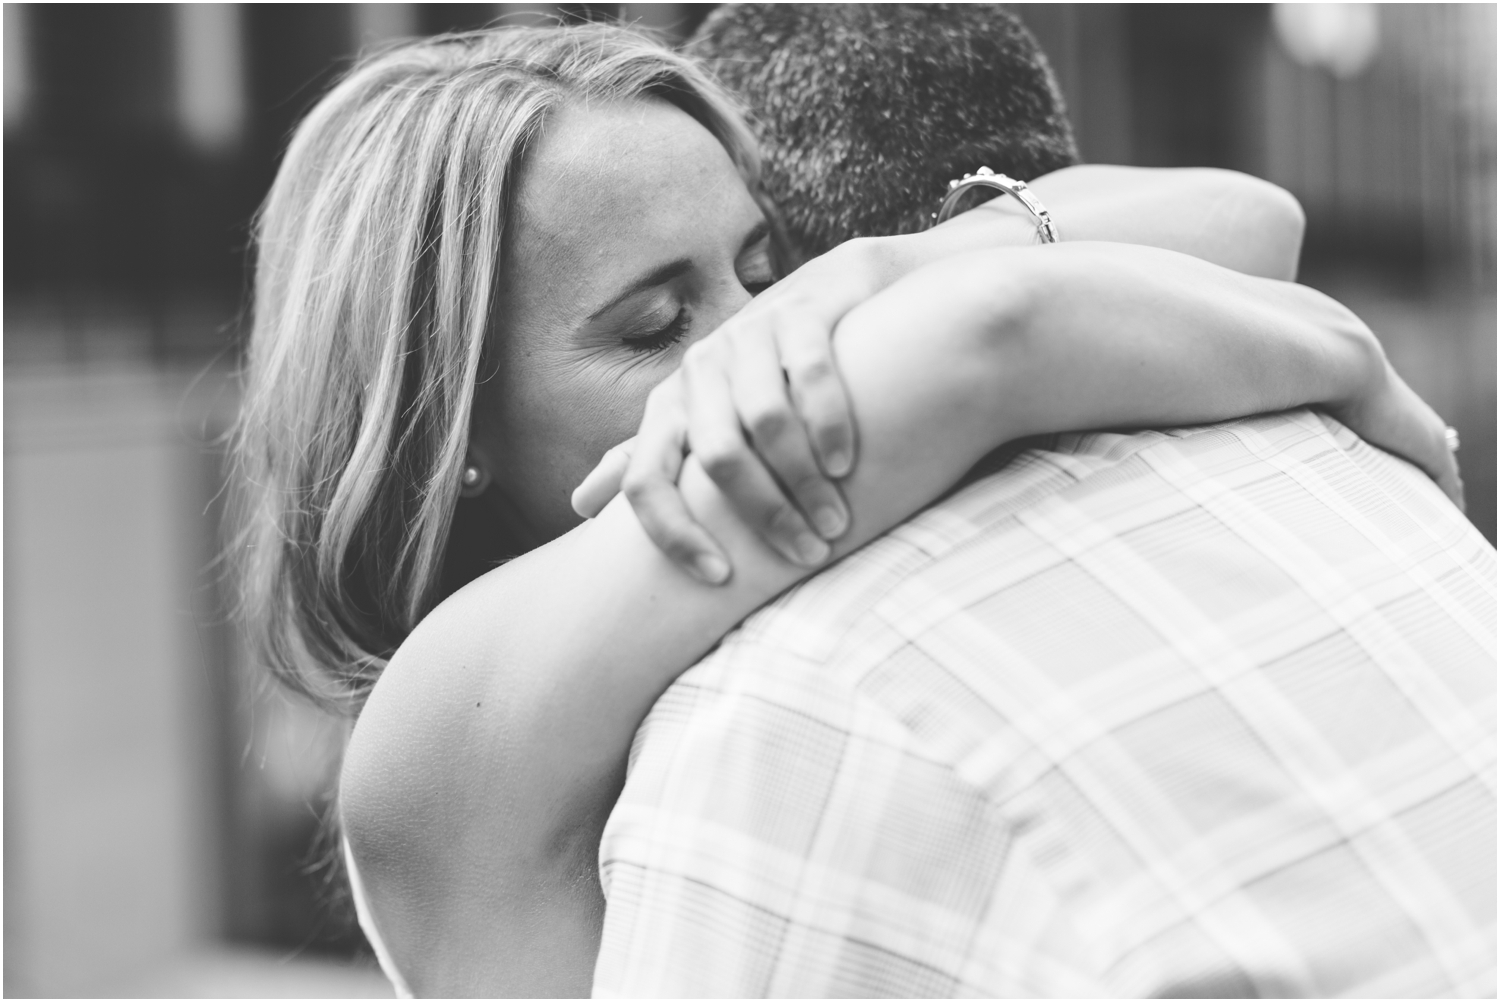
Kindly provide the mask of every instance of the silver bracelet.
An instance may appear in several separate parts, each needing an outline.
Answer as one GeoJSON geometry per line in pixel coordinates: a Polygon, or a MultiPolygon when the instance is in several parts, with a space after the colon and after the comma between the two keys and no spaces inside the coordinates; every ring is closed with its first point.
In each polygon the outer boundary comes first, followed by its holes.
{"type": "Polygon", "coordinates": [[[966,192],[977,187],[994,188],[1017,199],[1037,221],[1037,233],[1043,243],[1057,243],[1060,239],[1060,232],[1045,206],[1035,197],[1025,183],[994,172],[986,166],[982,166],[973,174],[965,174],[963,179],[950,181],[947,194],[938,212],[933,214],[934,225],[941,224],[956,214],[956,206],[966,192]]]}

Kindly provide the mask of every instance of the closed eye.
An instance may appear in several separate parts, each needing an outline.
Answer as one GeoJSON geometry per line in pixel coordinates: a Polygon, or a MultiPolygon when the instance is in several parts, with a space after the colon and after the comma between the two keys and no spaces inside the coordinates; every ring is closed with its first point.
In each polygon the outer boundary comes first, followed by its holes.
{"type": "Polygon", "coordinates": [[[622,343],[635,353],[642,354],[662,351],[681,341],[686,335],[689,324],[689,318],[686,308],[680,308],[673,319],[666,324],[650,332],[620,338],[622,343]]]}

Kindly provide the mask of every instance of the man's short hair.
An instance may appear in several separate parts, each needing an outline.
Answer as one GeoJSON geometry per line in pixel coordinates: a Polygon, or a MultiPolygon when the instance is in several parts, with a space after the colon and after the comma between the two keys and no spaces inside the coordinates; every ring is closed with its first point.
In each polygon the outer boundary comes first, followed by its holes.
{"type": "Polygon", "coordinates": [[[984,165],[1024,181],[1079,161],[1059,88],[1037,42],[1013,14],[995,5],[746,4],[720,6],[704,23],[688,45],[746,105],[765,159],[765,190],[781,209],[790,241],[809,258],[853,237],[914,232],[926,228],[949,180],[984,165]]]}

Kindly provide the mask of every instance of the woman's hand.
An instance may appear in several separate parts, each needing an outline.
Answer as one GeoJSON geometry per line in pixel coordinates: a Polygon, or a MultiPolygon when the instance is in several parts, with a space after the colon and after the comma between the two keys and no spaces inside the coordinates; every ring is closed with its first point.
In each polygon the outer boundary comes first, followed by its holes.
{"type": "Polygon", "coordinates": [[[1408,459],[1428,474],[1461,510],[1465,509],[1463,486],[1453,445],[1449,444],[1445,422],[1404,381],[1380,354],[1382,364],[1369,385],[1349,402],[1325,405],[1328,412],[1369,443],[1408,459]]]}
{"type": "Polygon", "coordinates": [[[849,524],[848,509],[835,482],[853,470],[855,431],[846,394],[832,356],[832,330],[847,312],[887,285],[892,275],[884,241],[851,241],[808,264],[762,294],[723,326],[688,349],[679,370],[652,391],[638,435],[608,453],[572,495],[575,511],[592,518],[617,491],[624,490],[648,535],[674,562],[707,583],[718,584],[729,578],[730,566],[719,545],[691,518],[676,485],[685,452],[692,451],[743,520],[777,552],[797,566],[816,567],[830,556],[829,542],[843,535],[849,524]]]}

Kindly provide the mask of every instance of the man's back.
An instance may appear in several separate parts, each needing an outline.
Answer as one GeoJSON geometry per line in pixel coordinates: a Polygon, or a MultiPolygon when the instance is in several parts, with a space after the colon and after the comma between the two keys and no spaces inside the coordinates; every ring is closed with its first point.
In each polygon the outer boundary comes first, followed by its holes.
{"type": "Polygon", "coordinates": [[[1161,434],[1065,436],[943,502],[760,612],[664,695],[638,736],[629,780],[600,848],[608,908],[594,991],[603,995],[1478,994],[1494,992],[1494,552],[1421,475],[1309,412],[1161,434]]]}

